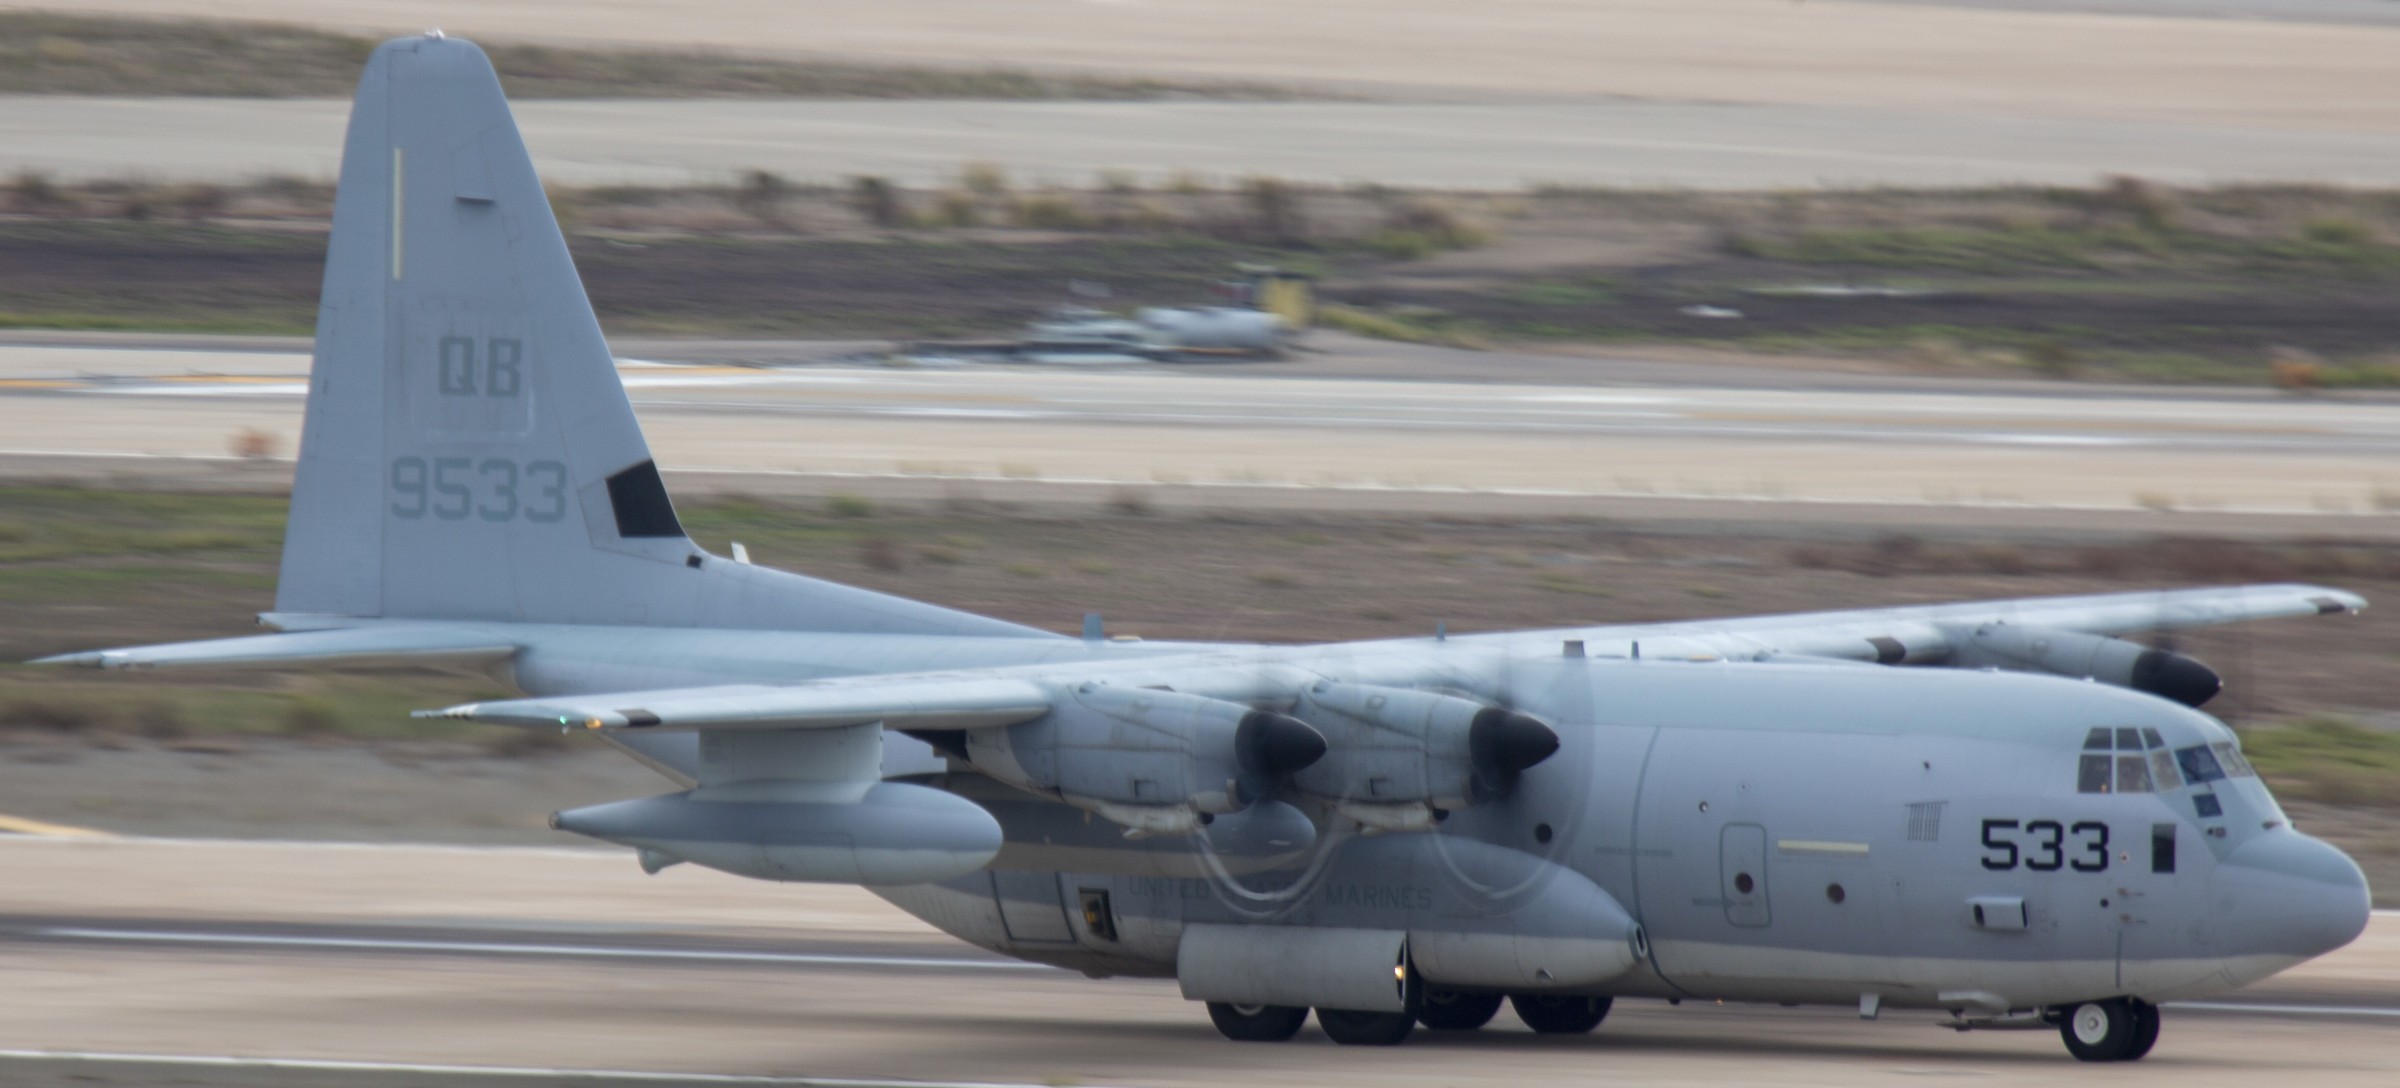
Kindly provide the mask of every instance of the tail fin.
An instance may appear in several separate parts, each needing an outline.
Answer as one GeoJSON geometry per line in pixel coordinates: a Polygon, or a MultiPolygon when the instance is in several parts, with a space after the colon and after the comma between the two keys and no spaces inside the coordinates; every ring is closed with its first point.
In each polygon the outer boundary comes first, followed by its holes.
{"type": "Polygon", "coordinates": [[[277,612],[361,616],[1027,636],[1030,628],[705,556],[685,535],[632,411],[566,245],[487,58],[472,42],[431,36],[387,42],[370,55],[349,123],[321,299],[314,366],[277,597],[277,612]]]}

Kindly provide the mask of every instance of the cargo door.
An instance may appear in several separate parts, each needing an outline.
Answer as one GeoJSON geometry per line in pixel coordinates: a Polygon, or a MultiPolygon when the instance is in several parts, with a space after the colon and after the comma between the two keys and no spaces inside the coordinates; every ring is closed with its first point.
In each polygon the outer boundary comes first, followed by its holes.
{"type": "Polygon", "coordinates": [[[1737,927],[1764,927],[1770,924],[1766,831],[1761,825],[1738,823],[1727,825],[1721,832],[1721,872],[1722,900],[1727,921],[1737,927]]]}
{"type": "Polygon", "coordinates": [[[1046,871],[994,870],[989,872],[1004,929],[1011,942],[1039,944],[1072,944],[1074,936],[1060,891],[1060,874],[1046,871]]]}

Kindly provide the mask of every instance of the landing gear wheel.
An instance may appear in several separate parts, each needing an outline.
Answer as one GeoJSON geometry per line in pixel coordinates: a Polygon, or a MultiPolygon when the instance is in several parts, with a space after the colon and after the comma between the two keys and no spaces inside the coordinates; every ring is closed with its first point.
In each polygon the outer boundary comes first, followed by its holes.
{"type": "Polygon", "coordinates": [[[1408,1012],[1378,1012],[1319,1008],[1316,1012],[1319,1025],[1335,1043],[1346,1045],[1383,1046],[1396,1045],[1405,1040],[1415,1029],[1418,1017],[1408,1012]]]}
{"type": "Polygon", "coordinates": [[[2130,1003],[2136,1019],[2135,1033],[2130,1040],[2131,1045],[2120,1060],[2135,1061],[2147,1055],[2156,1043],[2160,1031],[2161,1013],[2159,1007],[2133,999],[2130,1003]]]}
{"type": "Polygon", "coordinates": [[[1544,1034],[1582,1034],[1594,1030],[1607,1015],[1613,1003],[1613,998],[1538,994],[1516,994],[1509,996],[1509,1001],[1517,1016],[1533,1031],[1544,1034]]]}
{"type": "Polygon", "coordinates": [[[1306,1021],[1309,1012],[1308,1008],[1266,1005],[1239,1005],[1221,1002],[1208,1002],[1207,1007],[1210,1018],[1221,1033],[1230,1040],[1253,1042],[1284,1042],[1295,1036],[1306,1021]]]}
{"type": "Polygon", "coordinates": [[[1503,1001],[1503,996],[1495,993],[1471,993],[1429,986],[1423,995],[1423,1004],[1417,1015],[1418,1022],[1427,1029],[1451,1031],[1475,1030],[1484,1026],[1495,1016],[1503,1001]]]}
{"type": "Polygon", "coordinates": [[[2128,1060],[2143,1051],[2141,1018],[2132,1002],[2122,999],[2092,1002],[2064,1009],[2060,1024],[2061,1035],[2067,1049],[2078,1061],[2105,1062],[2128,1060]]]}

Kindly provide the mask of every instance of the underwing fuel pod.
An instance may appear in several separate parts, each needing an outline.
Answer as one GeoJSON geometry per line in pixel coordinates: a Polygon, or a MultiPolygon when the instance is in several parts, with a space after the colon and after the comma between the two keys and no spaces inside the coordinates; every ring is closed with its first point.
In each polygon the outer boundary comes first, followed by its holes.
{"type": "Polygon", "coordinates": [[[2349,857],[2293,827],[2224,724],[2197,709],[2221,684],[2204,665],[2127,639],[2246,620],[2356,613],[2363,599],[2319,585],[2259,585],[1309,645],[1085,639],[717,557],[685,534],[488,61],[472,43],[430,36],[384,43],[369,57],[350,120],[326,265],[307,411],[270,634],[60,655],[46,663],[114,668],[261,668],[437,663],[483,668],[522,695],[421,714],[588,736],[618,747],[671,782],[657,795],[561,811],[557,828],[625,846],[648,871],[686,862],[758,879],[856,882],[961,940],[1092,975],[1171,977],[1230,1039],[1281,1041],[1313,1019],[1339,1043],[1396,1044],[1418,1030],[1480,1029],[1505,1006],[1536,1033],[1588,1033],[1621,998],[1815,1004],[1927,1017],[1957,1028],[2042,1027],[2087,1062],[2139,1059],[2157,1041],[2163,1003],[2221,993],[2345,945],[2367,924],[2369,890],[2349,857]]]}

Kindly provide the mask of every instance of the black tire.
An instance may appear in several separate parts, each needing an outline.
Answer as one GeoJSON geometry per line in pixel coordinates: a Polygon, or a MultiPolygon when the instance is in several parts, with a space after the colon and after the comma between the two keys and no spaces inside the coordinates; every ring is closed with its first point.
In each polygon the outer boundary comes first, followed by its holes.
{"type": "Polygon", "coordinates": [[[1545,1034],[1579,1034],[1591,1032],[1605,1019],[1613,1003],[1613,998],[1538,994],[1516,994],[1509,996],[1509,1002],[1519,1019],[1535,1032],[1545,1034]]]}
{"type": "Polygon", "coordinates": [[[2136,1061],[2147,1055],[2154,1046],[2158,1038],[2161,1020],[2161,1011],[2157,1006],[2134,1000],[2131,1007],[2136,1019],[2135,1031],[2128,1052],[2119,1059],[2123,1061],[2136,1061]]]}
{"type": "Polygon", "coordinates": [[[2061,1037],[2070,1054],[2078,1060],[2088,1062],[2109,1062],[2126,1060],[2133,1055],[2140,1035],[2140,1019],[2131,1003],[2121,998],[2062,1007],[2058,1010],[2061,1037]]]}
{"type": "Polygon", "coordinates": [[[1416,1015],[1406,1012],[1379,1012],[1320,1008],[1316,1010],[1319,1025],[1334,1042],[1345,1045],[1372,1046],[1388,1046],[1400,1044],[1413,1033],[1417,1023],[1416,1015]]]}
{"type": "Polygon", "coordinates": [[[1430,1030],[1463,1031],[1482,1028],[1494,1017],[1504,1000],[1503,995],[1495,993],[1473,993],[1428,986],[1425,991],[1417,1018],[1422,1026],[1430,1030]]]}
{"type": "Polygon", "coordinates": [[[1220,1032],[1228,1039],[1249,1042],[1282,1042],[1293,1038],[1305,1023],[1309,1013],[1308,1008],[1265,1005],[1238,1005],[1221,1002],[1208,1002],[1207,1007],[1210,1018],[1220,1032]]]}

